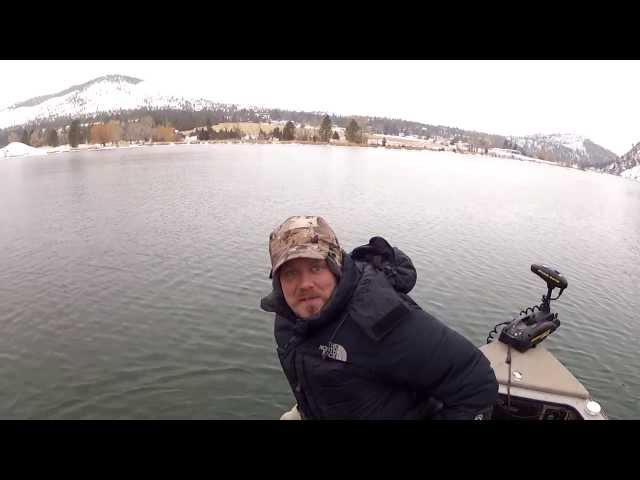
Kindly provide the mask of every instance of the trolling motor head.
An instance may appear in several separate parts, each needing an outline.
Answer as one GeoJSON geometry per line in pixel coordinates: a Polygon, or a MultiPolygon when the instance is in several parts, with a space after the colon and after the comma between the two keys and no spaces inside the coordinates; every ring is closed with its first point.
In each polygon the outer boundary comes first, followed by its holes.
{"type": "Polygon", "coordinates": [[[531,271],[543,279],[547,283],[548,291],[546,296],[543,295],[541,309],[544,305],[546,313],[550,311],[550,300],[556,300],[560,297],[564,290],[568,285],[567,281],[560,272],[553,268],[545,265],[535,264],[531,264],[531,271]],[[554,288],[560,288],[560,291],[557,297],[551,299],[551,295],[554,288]]]}
{"type": "MultiPolygon", "coordinates": [[[[568,285],[567,281],[558,270],[546,265],[532,264],[531,271],[543,279],[548,287],[547,294],[542,296],[542,303],[526,309],[520,312],[520,317],[511,321],[500,333],[499,341],[512,346],[522,353],[534,347],[559,327],[558,313],[552,313],[550,309],[550,301],[558,299],[568,285]],[[554,288],[561,288],[558,296],[552,299],[551,295],[554,288]]],[[[487,340],[490,341],[491,333],[487,340]]]]}

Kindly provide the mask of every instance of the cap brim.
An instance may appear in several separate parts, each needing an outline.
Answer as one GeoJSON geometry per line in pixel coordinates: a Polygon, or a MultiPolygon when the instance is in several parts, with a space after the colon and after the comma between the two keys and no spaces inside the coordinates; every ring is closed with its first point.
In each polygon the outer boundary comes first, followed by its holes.
{"type": "Polygon", "coordinates": [[[308,258],[313,259],[324,260],[327,258],[327,254],[316,250],[317,249],[309,248],[302,249],[299,247],[294,250],[290,250],[283,255],[274,266],[270,274],[270,279],[277,271],[282,265],[290,260],[298,258],[308,258]]]}

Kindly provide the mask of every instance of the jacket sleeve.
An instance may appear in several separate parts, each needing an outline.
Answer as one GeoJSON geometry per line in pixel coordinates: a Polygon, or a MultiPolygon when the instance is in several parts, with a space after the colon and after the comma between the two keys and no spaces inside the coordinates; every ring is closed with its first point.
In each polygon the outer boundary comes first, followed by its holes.
{"type": "Polygon", "coordinates": [[[445,325],[433,316],[424,311],[408,297],[403,295],[406,304],[409,308],[409,313],[380,343],[380,353],[377,357],[378,369],[385,377],[410,389],[430,403],[435,402],[441,407],[433,418],[444,419],[473,419],[475,414],[493,405],[497,399],[498,383],[489,362],[479,349],[463,336],[445,325]]]}

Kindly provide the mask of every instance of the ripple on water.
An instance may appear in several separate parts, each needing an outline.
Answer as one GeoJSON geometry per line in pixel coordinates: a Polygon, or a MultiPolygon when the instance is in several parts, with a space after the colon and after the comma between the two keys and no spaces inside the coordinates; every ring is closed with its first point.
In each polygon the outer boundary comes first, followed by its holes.
{"type": "Polygon", "coordinates": [[[272,315],[259,309],[260,298],[270,292],[267,234],[282,220],[292,214],[321,214],[333,224],[346,251],[366,242],[372,235],[382,235],[411,256],[419,276],[411,296],[437,317],[481,345],[494,324],[513,318],[522,308],[539,303],[545,284],[528,270],[532,262],[555,264],[567,277],[570,287],[554,305],[563,323],[545,343],[587,387],[612,418],[640,418],[640,359],[637,353],[640,270],[639,185],[543,165],[440,153],[285,146],[205,145],[106,152],[79,152],[42,159],[22,159],[20,166],[0,164],[0,203],[11,206],[11,215],[3,215],[0,249],[0,418],[276,418],[294,402],[275,352],[272,315]]]}

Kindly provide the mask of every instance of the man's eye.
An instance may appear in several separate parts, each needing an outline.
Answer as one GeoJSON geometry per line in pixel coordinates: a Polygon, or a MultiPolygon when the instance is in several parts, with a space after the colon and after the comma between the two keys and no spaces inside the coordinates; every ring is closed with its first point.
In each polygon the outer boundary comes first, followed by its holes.
{"type": "Polygon", "coordinates": [[[287,280],[293,280],[291,279],[295,278],[295,271],[293,271],[289,270],[291,271],[286,271],[282,273],[283,277],[287,280]]]}

